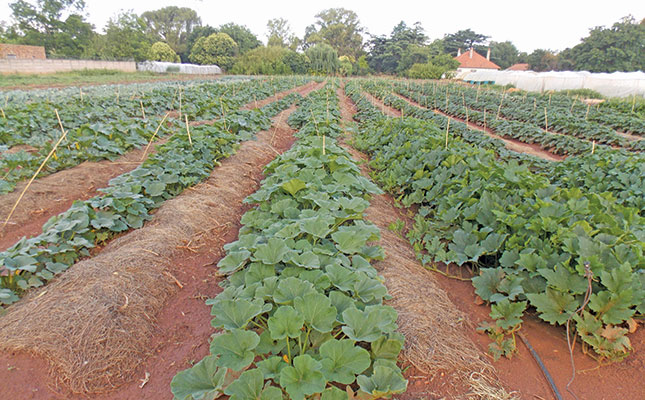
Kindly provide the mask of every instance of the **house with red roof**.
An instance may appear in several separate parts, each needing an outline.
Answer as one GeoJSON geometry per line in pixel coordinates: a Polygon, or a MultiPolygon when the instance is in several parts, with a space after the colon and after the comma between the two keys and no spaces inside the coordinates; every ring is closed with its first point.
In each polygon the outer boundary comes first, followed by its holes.
{"type": "Polygon", "coordinates": [[[500,67],[494,63],[490,61],[490,49],[488,49],[487,57],[484,57],[478,53],[471,47],[468,51],[462,54],[460,49],[455,60],[459,61],[460,65],[457,70],[457,76],[461,73],[472,72],[496,70],[500,70],[500,67]]]}
{"type": "Polygon", "coordinates": [[[528,63],[519,63],[515,64],[506,69],[508,71],[527,71],[529,70],[529,66],[528,63]]]}

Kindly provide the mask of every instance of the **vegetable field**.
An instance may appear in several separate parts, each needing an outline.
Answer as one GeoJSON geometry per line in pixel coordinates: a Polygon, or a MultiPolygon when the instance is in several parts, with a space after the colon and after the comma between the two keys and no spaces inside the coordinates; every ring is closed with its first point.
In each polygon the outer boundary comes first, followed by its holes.
{"type": "Polygon", "coordinates": [[[643,393],[645,284],[645,118],[617,101],[596,106],[566,94],[536,94],[433,81],[381,79],[260,78],[230,77],[213,81],[187,81],[3,92],[0,119],[0,209],[3,221],[0,240],[0,398],[23,392],[22,398],[175,399],[400,399],[641,398],[643,393]]]}

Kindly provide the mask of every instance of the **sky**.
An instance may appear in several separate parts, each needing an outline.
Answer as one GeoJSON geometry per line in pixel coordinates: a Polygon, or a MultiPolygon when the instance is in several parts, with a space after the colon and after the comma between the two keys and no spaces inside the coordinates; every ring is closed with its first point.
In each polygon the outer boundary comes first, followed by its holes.
{"type": "MultiPolygon", "coordinates": [[[[269,19],[282,17],[288,20],[293,32],[302,38],[306,27],[314,22],[316,13],[328,8],[342,7],[356,12],[363,27],[372,35],[389,35],[395,25],[404,20],[409,26],[420,21],[431,41],[462,29],[471,29],[478,33],[490,36],[493,41],[512,41],[520,51],[530,52],[539,48],[559,51],[576,45],[594,26],[610,26],[629,13],[639,20],[645,18],[645,0],[543,0],[538,2],[518,1],[469,0],[451,1],[421,1],[399,0],[383,2],[372,0],[355,0],[311,2],[304,0],[297,1],[245,0],[241,1],[177,0],[85,0],[87,19],[101,33],[107,21],[122,10],[132,10],[138,14],[171,5],[193,8],[200,15],[203,25],[217,26],[230,22],[246,26],[266,44],[266,24],[269,19]]],[[[8,5],[12,0],[0,3],[0,21],[11,21],[11,11],[8,5]]]]}

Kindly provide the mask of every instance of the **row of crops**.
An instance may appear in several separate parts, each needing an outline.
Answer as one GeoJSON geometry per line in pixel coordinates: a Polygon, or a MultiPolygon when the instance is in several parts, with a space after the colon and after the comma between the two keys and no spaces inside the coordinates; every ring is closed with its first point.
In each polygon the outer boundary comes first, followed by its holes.
{"type": "MultiPolygon", "coordinates": [[[[108,187],[99,190],[102,194],[85,201],[77,201],[65,212],[50,219],[43,227],[43,234],[29,238],[24,238],[0,254],[0,264],[2,268],[0,276],[0,305],[7,305],[16,301],[27,289],[41,286],[82,257],[88,256],[90,250],[120,233],[141,227],[145,221],[151,219],[151,213],[165,201],[178,195],[185,189],[205,179],[222,158],[226,158],[235,151],[238,142],[252,138],[255,132],[269,128],[271,124],[270,118],[299,100],[299,95],[291,94],[260,109],[230,111],[227,115],[209,124],[193,127],[189,133],[182,127],[172,126],[167,129],[173,135],[137,168],[111,180],[108,187]]],[[[253,92],[258,83],[252,82],[249,89],[239,88],[248,94],[240,98],[250,97],[262,98],[272,94],[261,90],[253,92]]],[[[294,85],[293,81],[288,80],[277,87],[294,85]]],[[[244,100],[236,100],[242,105],[244,100]]]]}
{"type": "Polygon", "coordinates": [[[409,238],[422,262],[431,267],[438,262],[475,266],[480,274],[473,279],[476,293],[490,304],[495,325],[482,327],[495,340],[490,349],[496,356],[509,355],[513,350],[513,333],[519,329],[525,311],[535,309],[541,319],[555,325],[570,325],[584,344],[603,358],[617,360],[629,354],[631,347],[627,333],[631,319],[645,312],[645,225],[643,200],[645,187],[642,156],[611,150],[570,158],[561,163],[536,162],[529,157],[519,158],[500,150],[499,146],[479,132],[480,140],[472,139],[477,133],[454,121],[448,135],[443,117],[412,109],[409,103],[401,106],[406,115],[415,115],[421,118],[386,118],[360,93],[365,88],[382,97],[393,96],[373,89],[376,84],[353,82],[347,84],[346,91],[359,108],[360,132],[356,139],[356,146],[370,155],[376,181],[405,206],[419,206],[409,238]]]}
{"type": "Polygon", "coordinates": [[[176,84],[164,83],[146,87],[146,91],[134,92],[128,97],[119,97],[111,90],[81,96],[82,91],[70,97],[56,101],[36,97],[28,102],[13,101],[8,103],[0,117],[0,172],[0,195],[14,190],[16,183],[31,177],[51,152],[64,131],[67,133],[38,176],[41,176],[75,166],[85,161],[113,160],[131,150],[144,145],[151,140],[178,130],[184,123],[219,118],[237,118],[231,113],[243,105],[267,97],[273,93],[289,89],[304,83],[303,77],[290,79],[245,81],[224,84],[217,81],[176,84]],[[169,110],[177,110],[179,114],[168,117],[169,110]]]}
{"type": "Polygon", "coordinates": [[[300,139],[292,148],[267,166],[261,188],[245,200],[255,207],[244,215],[238,240],[225,246],[228,255],[219,262],[220,272],[228,274],[223,291],[211,301],[214,327],[224,329],[211,342],[209,355],[191,368],[176,375],[171,386],[176,399],[212,398],[223,392],[232,399],[303,399],[318,395],[322,400],[347,399],[348,395],[376,399],[403,392],[408,385],[396,363],[404,338],[396,332],[397,311],[382,303],[388,292],[369,261],[385,256],[381,247],[367,245],[379,237],[379,229],[362,218],[370,195],[381,191],[363,176],[349,155],[334,140],[340,133],[338,103],[334,85],[328,84],[326,88],[311,94],[289,120],[300,139]]]}
{"type": "MultiPolygon", "coordinates": [[[[609,126],[586,119],[575,113],[575,103],[568,109],[555,100],[549,105],[548,100],[536,95],[529,96],[511,93],[482,90],[455,85],[389,83],[388,81],[369,81],[365,83],[367,90],[381,99],[387,104],[398,108],[403,106],[401,96],[419,104],[494,130],[499,135],[529,143],[535,143],[560,155],[590,153],[596,146],[620,148],[632,151],[645,151],[645,140],[630,140],[618,134],[613,126],[609,126]]],[[[640,135],[645,128],[642,118],[626,113],[623,117],[624,128],[620,131],[628,131],[640,135]]],[[[600,112],[594,108],[594,113],[600,112]]]]}

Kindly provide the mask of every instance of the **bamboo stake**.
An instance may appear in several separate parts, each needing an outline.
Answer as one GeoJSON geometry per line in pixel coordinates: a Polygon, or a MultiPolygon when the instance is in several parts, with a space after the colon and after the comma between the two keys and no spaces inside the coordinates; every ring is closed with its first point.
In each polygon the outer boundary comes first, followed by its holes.
{"type": "Polygon", "coordinates": [[[595,151],[595,140],[592,140],[592,147],[591,154],[593,155],[595,151]]]}
{"type": "Polygon", "coordinates": [[[448,146],[449,130],[449,128],[451,119],[449,118],[448,118],[446,130],[445,143],[445,147],[447,150],[448,146]]]}
{"type": "Polygon", "coordinates": [[[6,108],[8,103],[8,99],[9,95],[7,94],[5,98],[5,101],[4,108],[6,108]]]}
{"type": "Polygon", "coordinates": [[[220,98],[220,108],[224,124],[225,131],[229,129],[227,127],[226,114],[223,108],[223,100],[221,96],[220,98]]]}
{"type": "Polygon", "coordinates": [[[37,170],[28,182],[24,189],[22,191],[19,197],[13,206],[9,214],[4,221],[3,228],[7,225],[10,219],[26,192],[40,172],[41,172],[47,162],[55,152],[57,148],[66,136],[67,132],[64,129],[60,118],[57,109],[54,110],[56,114],[62,134],[52,149],[43,161],[37,170]]]}
{"type": "Polygon", "coordinates": [[[573,108],[578,97],[578,96],[577,94],[573,101],[570,109],[570,113],[572,112],[573,108]]]}
{"type": "Polygon", "coordinates": [[[140,104],[143,117],[144,121],[146,118],[146,116],[142,101],[140,99],[140,104]]]}
{"type": "Polygon", "coordinates": [[[119,103],[119,93],[120,95],[119,90],[117,86],[116,93],[116,100],[118,106],[119,103]]]}
{"type": "Polygon", "coordinates": [[[499,119],[499,117],[502,105],[504,98],[504,96],[502,96],[500,102],[497,112],[496,119],[499,119]]]}
{"type": "Polygon", "coordinates": [[[548,104],[550,107],[551,103],[551,99],[552,93],[549,93],[549,100],[548,104]]]}
{"type": "Polygon", "coordinates": [[[324,134],[322,138],[323,139],[322,142],[322,149],[323,155],[326,155],[326,137],[324,134]]]}
{"type": "Polygon", "coordinates": [[[0,110],[1,114],[2,112],[2,116],[4,119],[8,119],[7,118],[3,109],[1,107],[0,110]]]}
{"type": "Polygon", "coordinates": [[[632,99],[632,106],[631,110],[632,114],[634,112],[635,104],[635,94],[633,94],[632,99]]]}
{"type": "Polygon", "coordinates": [[[181,119],[182,113],[182,92],[180,89],[179,94],[179,116],[181,119]]]}
{"type": "Polygon", "coordinates": [[[192,148],[192,139],[190,134],[190,130],[188,122],[187,114],[184,114],[185,120],[186,129],[189,142],[192,148]]]}
{"type": "Polygon", "coordinates": [[[548,133],[548,118],[547,109],[545,106],[544,110],[545,118],[545,132],[548,133]]]}
{"type": "Polygon", "coordinates": [[[589,113],[590,108],[590,104],[588,104],[585,116],[585,119],[586,121],[589,113]]]}
{"type": "Polygon", "coordinates": [[[170,113],[171,112],[167,112],[158,126],[154,133],[145,149],[143,155],[142,153],[141,161],[145,160],[146,154],[153,141],[161,127],[164,122],[170,113]]]}
{"type": "Polygon", "coordinates": [[[536,100],[534,97],[534,112],[536,109],[536,100]]]}
{"type": "Polygon", "coordinates": [[[484,123],[483,121],[484,125],[484,130],[486,130],[486,109],[484,109],[484,123]]]}

